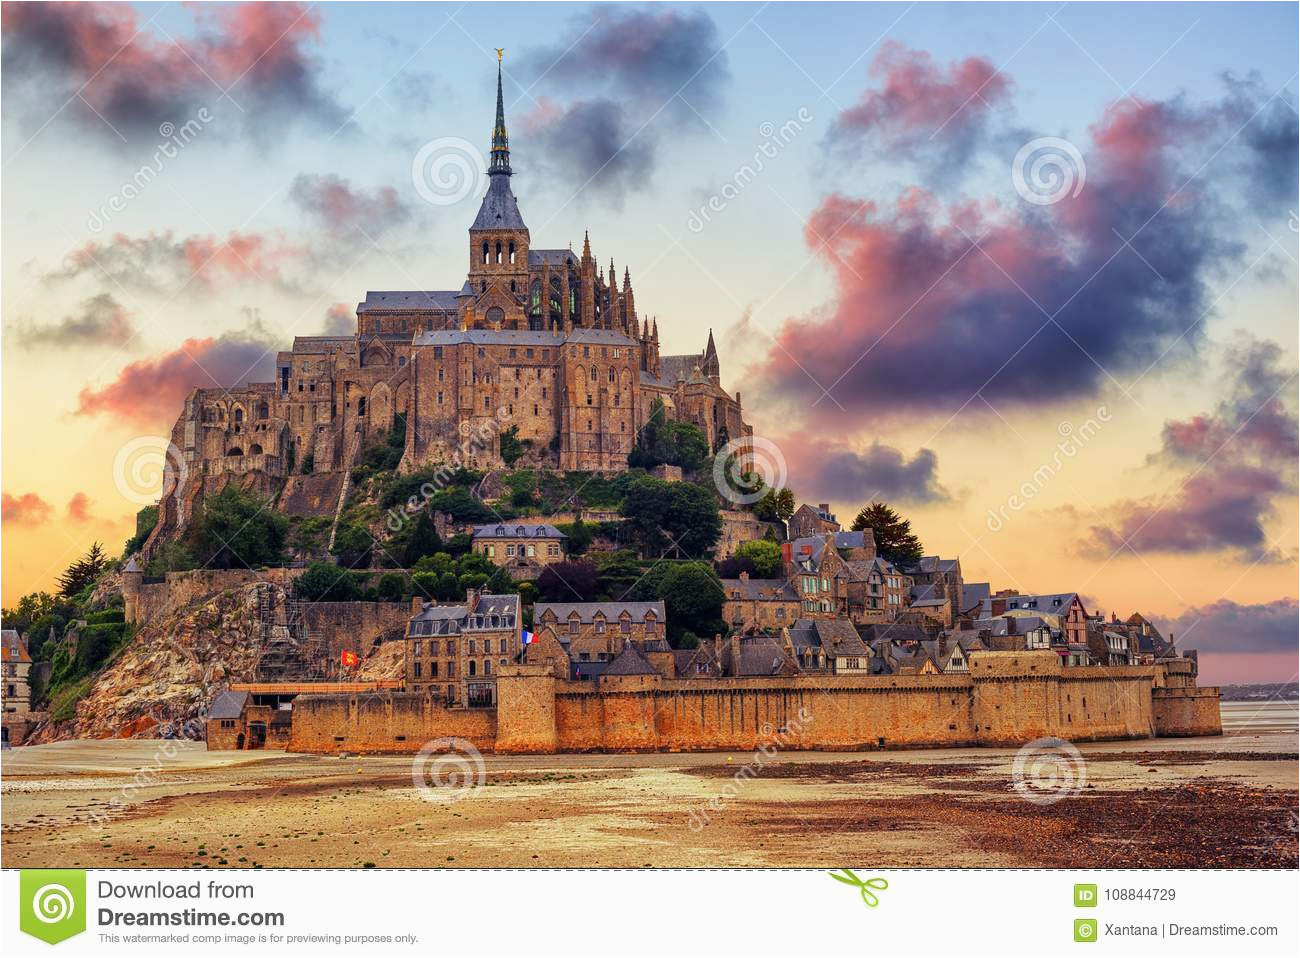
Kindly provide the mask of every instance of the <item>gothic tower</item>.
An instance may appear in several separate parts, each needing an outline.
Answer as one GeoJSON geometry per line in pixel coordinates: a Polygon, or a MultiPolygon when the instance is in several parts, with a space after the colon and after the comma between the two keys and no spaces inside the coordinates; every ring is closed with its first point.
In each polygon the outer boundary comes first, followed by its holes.
{"type": "Polygon", "coordinates": [[[492,137],[489,185],[477,215],[469,231],[470,269],[467,292],[474,297],[467,309],[466,325],[494,328],[527,328],[524,306],[529,287],[528,256],[530,237],[510,185],[511,169],[507,131],[505,122],[500,60],[503,52],[498,50],[499,63],[495,122],[492,137]]]}

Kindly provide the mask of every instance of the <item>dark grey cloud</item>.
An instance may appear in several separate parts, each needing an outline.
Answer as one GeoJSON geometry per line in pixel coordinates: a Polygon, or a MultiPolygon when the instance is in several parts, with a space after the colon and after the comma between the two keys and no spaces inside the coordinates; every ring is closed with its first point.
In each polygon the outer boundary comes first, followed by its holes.
{"type": "Polygon", "coordinates": [[[924,447],[909,457],[899,449],[877,441],[860,450],[840,444],[795,436],[775,441],[788,463],[792,483],[807,497],[842,502],[864,502],[875,499],[918,504],[946,502],[952,497],[938,480],[936,453],[924,447]]]}
{"type": "Polygon", "coordinates": [[[102,293],[83,301],[77,313],[66,316],[56,324],[43,326],[30,323],[19,323],[13,330],[13,341],[25,350],[52,346],[62,348],[93,347],[104,346],[118,348],[130,346],[136,339],[136,330],[126,311],[111,294],[102,293]]]}
{"type": "MultiPolygon", "coordinates": [[[[940,203],[926,180],[889,201],[834,193],[813,212],[805,230],[806,242],[835,278],[836,294],[832,302],[785,321],[765,359],[753,371],[766,396],[834,411],[840,403],[848,420],[888,408],[952,413],[978,394],[998,406],[1091,397],[1112,377],[1132,379],[1154,365],[1158,372],[1201,357],[1206,319],[1215,312],[1214,292],[1240,275],[1247,238],[1257,188],[1273,174],[1284,179],[1284,156],[1273,136],[1250,136],[1271,113],[1260,93],[1238,85],[1222,100],[1199,106],[1183,100],[1116,102],[1076,145],[1083,167],[1061,152],[1061,161],[1083,185],[1052,204],[1040,205],[1021,200],[1008,180],[1003,203],[940,203]]],[[[979,155],[1009,170],[1014,156],[984,147],[979,155]]]]}
{"type": "Polygon", "coordinates": [[[1296,416],[1295,371],[1287,367],[1279,345],[1242,336],[1224,350],[1219,390],[1223,397],[1212,411],[1183,420],[1168,420],[1162,429],[1161,448],[1148,459],[1152,465],[1171,468],[1179,475],[1172,488],[1158,496],[1114,503],[1101,510],[1109,521],[1093,526],[1082,552],[1101,557],[1129,547],[1138,552],[1200,553],[1233,550],[1250,560],[1265,562],[1288,561],[1292,556],[1271,543],[1266,527],[1284,498],[1293,497],[1297,487],[1296,463],[1300,448],[1300,425],[1296,416]]]}
{"type": "Polygon", "coordinates": [[[377,237],[408,222],[412,217],[412,207],[393,187],[382,187],[372,190],[352,186],[348,180],[332,174],[304,174],[296,176],[290,188],[290,196],[295,205],[311,219],[313,226],[323,230],[335,239],[354,237],[356,233],[371,237],[377,237]]]}
{"type": "Polygon", "coordinates": [[[333,129],[346,121],[347,114],[323,87],[320,66],[311,51],[319,35],[321,12],[306,4],[257,2],[228,5],[197,14],[198,28],[194,38],[171,38],[145,21],[132,5],[112,3],[56,4],[21,3],[5,5],[3,21],[3,62],[6,104],[38,127],[62,109],[90,130],[120,144],[119,136],[157,141],[161,124],[185,125],[203,108],[222,111],[222,121],[264,138],[300,122],[315,122],[333,129]],[[226,95],[239,106],[227,108],[226,95]]]}
{"type": "Polygon", "coordinates": [[[659,155],[659,131],[667,129],[678,135],[707,130],[706,119],[719,105],[730,74],[715,24],[707,13],[657,7],[644,11],[602,5],[573,18],[553,43],[524,52],[516,76],[534,103],[523,124],[524,136],[513,143],[523,169],[531,165],[581,191],[618,204],[631,192],[650,190],[659,155]]]}
{"type": "Polygon", "coordinates": [[[1202,607],[1190,609],[1176,618],[1162,618],[1156,623],[1166,635],[1172,634],[1177,646],[1184,648],[1195,648],[1203,652],[1238,653],[1249,654],[1295,652],[1300,641],[1300,609],[1295,598],[1281,598],[1268,603],[1242,604],[1223,599],[1202,607]]]}

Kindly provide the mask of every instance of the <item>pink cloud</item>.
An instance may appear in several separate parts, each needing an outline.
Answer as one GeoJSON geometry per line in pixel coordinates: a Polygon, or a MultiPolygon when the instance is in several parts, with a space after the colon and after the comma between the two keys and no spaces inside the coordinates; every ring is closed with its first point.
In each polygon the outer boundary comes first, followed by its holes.
{"type": "Polygon", "coordinates": [[[36,493],[26,493],[19,496],[3,493],[0,497],[0,517],[3,521],[23,525],[38,525],[48,520],[52,514],[54,508],[36,493]]]}

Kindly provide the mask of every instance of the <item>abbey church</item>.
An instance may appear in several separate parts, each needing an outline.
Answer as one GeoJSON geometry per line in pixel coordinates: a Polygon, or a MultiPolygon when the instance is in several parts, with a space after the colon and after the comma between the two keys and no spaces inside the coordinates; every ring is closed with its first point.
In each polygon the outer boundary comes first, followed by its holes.
{"type": "Polygon", "coordinates": [[[637,311],[629,269],[601,271],[585,236],[581,248],[536,248],[511,187],[512,172],[499,68],[488,186],[468,236],[468,275],[458,290],[370,291],[356,309],[355,335],[296,337],[291,350],[277,354],[276,381],[229,389],[193,389],[171,436],[181,461],[169,464],[182,480],[174,498],[183,514],[196,497],[239,476],[244,484],[271,489],[287,478],[286,493],[310,484],[327,496],[325,476],[346,474],[361,449],[405,428],[402,471],[455,461],[479,470],[503,467],[499,438],[506,430],[526,451],[522,464],[551,469],[611,472],[624,470],[638,430],[658,399],[669,417],[698,425],[713,446],[751,434],[742,417],[740,395],[725,392],[711,331],[700,354],[660,355],[658,323],[637,311]],[[467,445],[466,436],[489,437],[467,445]]]}

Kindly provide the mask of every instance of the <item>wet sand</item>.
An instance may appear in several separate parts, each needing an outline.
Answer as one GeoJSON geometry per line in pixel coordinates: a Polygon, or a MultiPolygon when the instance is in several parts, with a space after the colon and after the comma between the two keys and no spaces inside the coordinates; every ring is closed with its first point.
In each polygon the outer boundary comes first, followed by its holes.
{"type": "Polygon", "coordinates": [[[485,756],[473,788],[416,789],[410,757],[342,758],[267,752],[207,752],[202,744],[147,741],[70,742],[6,751],[0,759],[0,837],[5,867],[565,867],[836,866],[867,863],[876,867],[1297,867],[1297,706],[1225,703],[1223,737],[1081,744],[1083,787],[1061,791],[1047,773],[1030,777],[1024,798],[1012,773],[1016,749],[949,749],[846,753],[813,752],[614,755],[485,756]]]}

